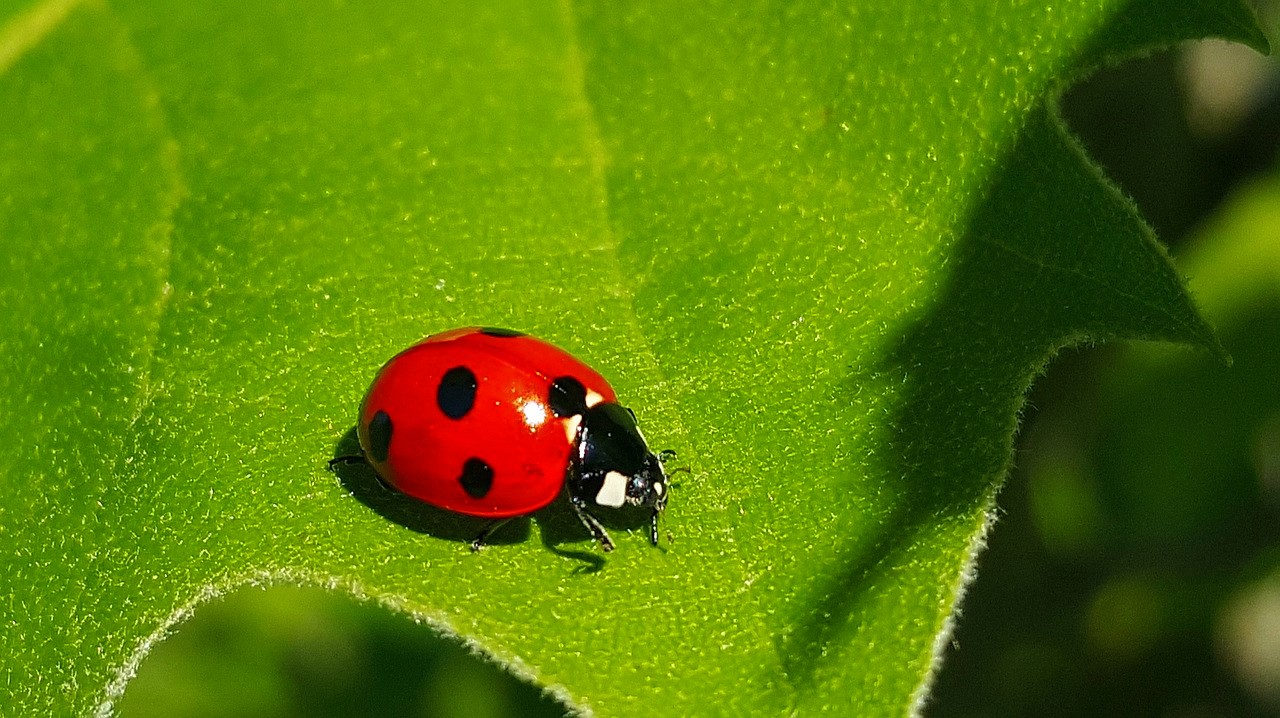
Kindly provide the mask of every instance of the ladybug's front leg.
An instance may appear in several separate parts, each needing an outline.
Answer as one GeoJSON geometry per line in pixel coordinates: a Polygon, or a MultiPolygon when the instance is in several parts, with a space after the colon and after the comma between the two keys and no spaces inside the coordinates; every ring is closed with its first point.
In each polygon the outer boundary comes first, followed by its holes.
{"type": "Polygon", "coordinates": [[[588,492],[584,486],[584,461],[587,444],[583,437],[584,430],[580,425],[573,455],[571,455],[565,478],[564,493],[578,518],[600,545],[602,550],[607,553],[614,550],[614,544],[601,524],[587,509],[588,505],[584,495],[588,494],[594,496],[598,493],[599,486],[593,491],[588,492]]]}
{"type": "Polygon", "coordinates": [[[490,522],[470,544],[472,552],[479,552],[486,544],[487,539],[496,531],[509,522],[512,519],[508,518],[490,522]]]}
{"type": "Polygon", "coordinates": [[[614,544],[603,527],[597,519],[588,512],[585,501],[578,497],[570,494],[570,504],[580,520],[598,542],[603,552],[611,552],[615,548],[614,544]]]}

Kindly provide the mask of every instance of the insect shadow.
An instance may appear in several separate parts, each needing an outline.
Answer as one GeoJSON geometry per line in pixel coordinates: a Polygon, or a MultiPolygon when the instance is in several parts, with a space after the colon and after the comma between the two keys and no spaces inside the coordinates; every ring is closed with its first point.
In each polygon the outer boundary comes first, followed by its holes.
{"type": "MultiPolygon", "coordinates": [[[[468,516],[436,507],[409,496],[385,484],[369,464],[362,460],[334,463],[333,470],[342,486],[357,500],[386,519],[415,532],[466,545],[471,543],[490,523],[489,519],[468,516]]],[[[543,546],[560,556],[582,562],[579,573],[596,573],[608,563],[595,546],[590,550],[566,549],[563,544],[593,540],[591,535],[574,514],[566,501],[558,500],[531,516],[538,522],[543,546]]],[[[501,546],[527,541],[531,533],[529,517],[516,517],[486,537],[485,546],[501,546]]],[[[647,524],[647,514],[643,512],[617,511],[601,519],[607,528],[629,530],[647,524]]],[[[351,427],[336,444],[332,458],[361,456],[356,427],[351,427]]]]}
{"type": "MultiPolygon", "coordinates": [[[[429,535],[446,540],[470,543],[489,524],[486,519],[467,516],[435,507],[404,494],[385,484],[369,464],[363,461],[336,462],[332,468],[342,486],[357,500],[386,519],[417,533],[429,535]]],[[[528,539],[529,526],[527,521],[517,520],[502,527],[487,538],[487,544],[494,545],[510,544],[528,539]]],[[[352,427],[337,443],[333,458],[361,456],[356,427],[352,427]]]]}
{"type": "MultiPolygon", "coordinates": [[[[558,555],[582,561],[585,565],[579,568],[579,573],[594,573],[602,569],[607,561],[594,539],[575,514],[566,499],[561,498],[533,515],[538,524],[544,546],[558,555]],[[565,543],[586,541],[584,550],[561,548],[565,543]]],[[[611,533],[616,540],[619,534],[636,532],[647,537],[653,509],[646,507],[623,507],[595,516],[611,533]]],[[[641,542],[629,540],[615,550],[653,550],[648,544],[648,540],[641,542]]]]}

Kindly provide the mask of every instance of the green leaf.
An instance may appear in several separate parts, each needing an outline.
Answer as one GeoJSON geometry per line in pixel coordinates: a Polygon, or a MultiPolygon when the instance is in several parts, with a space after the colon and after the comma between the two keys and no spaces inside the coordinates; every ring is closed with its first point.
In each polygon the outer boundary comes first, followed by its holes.
{"type": "Polygon", "coordinates": [[[0,421],[18,446],[0,470],[4,687],[23,714],[107,712],[148,648],[205,599],[248,581],[319,584],[405,611],[468,642],[582,709],[608,714],[898,713],[927,696],[927,676],[986,525],[1026,385],[1058,346],[1122,336],[1216,344],[1148,230],[1065,136],[1048,108],[1058,87],[1092,59],[1209,32],[1262,44],[1242,6],[1204,1],[984,6],[947,18],[931,3],[648,5],[587,4],[376,7],[270,2],[207,6],[117,1],[10,6],[0,30],[0,226],[9,265],[0,282],[0,421]],[[639,531],[616,530],[620,549],[603,560],[561,512],[538,518],[530,536],[471,556],[449,526],[403,502],[347,489],[325,469],[374,370],[394,352],[430,332],[472,323],[518,326],[568,348],[610,376],[656,446],[676,448],[690,466],[665,519],[675,542],[654,552],[639,531]]]}
{"type": "MultiPolygon", "coordinates": [[[[1230,367],[1175,348],[1139,345],[1125,350],[1103,376],[1102,420],[1094,464],[1103,475],[1102,489],[1112,508],[1113,542],[1127,547],[1184,546],[1205,536],[1224,538],[1238,532],[1247,536],[1272,523],[1256,515],[1268,505],[1268,477],[1280,434],[1280,389],[1273,380],[1280,343],[1280,176],[1275,173],[1239,191],[1190,242],[1190,248],[1179,260],[1206,315],[1215,323],[1234,361],[1230,367]]],[[[1246,562],[1250,537],[1215,544],[1234,547],[1214,562],[1213,581],[1222,591],[1221,563],[1246,562]]]]}

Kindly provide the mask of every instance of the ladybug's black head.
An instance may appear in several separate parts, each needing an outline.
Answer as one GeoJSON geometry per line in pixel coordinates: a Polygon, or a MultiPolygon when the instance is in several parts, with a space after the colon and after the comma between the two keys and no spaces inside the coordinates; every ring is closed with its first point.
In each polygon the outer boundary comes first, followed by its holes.
{"type": "Polygon", "coordinates": [[[583,414],[579,435],[577,477],[570,484],[570,493],[576,500],[586,504],[603,507],[642,506],[652,508],[650,541],[657,546],[657,522],[659,514],[665,509],[668,489],[667,478],[660,459],[648,447],[631,410],[616,403],[606,402],[591,407],[583,414]]]}

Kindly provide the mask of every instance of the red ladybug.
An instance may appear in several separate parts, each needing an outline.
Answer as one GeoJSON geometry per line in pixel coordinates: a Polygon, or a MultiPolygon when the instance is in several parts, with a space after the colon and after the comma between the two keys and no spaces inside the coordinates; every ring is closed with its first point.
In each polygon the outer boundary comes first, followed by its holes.
{"type": "Polygon", "coordinates": [[[566,494],[573,510],[606,552],[615,546],[591,510],[598,507],[650,506],[650,542],[658,545],[657,521],[667,502],[668,482],[662,464],[672,453],[651,453],[630,409],[620,405],[612,388],[600,374],[556,346],[512,330],[468,327],[433,335],[395,356],[378,372],[361,405],[358,427],[362,456],[337,458],[331,464],[366,460],[386,484],[402,493],[442,509],[495,520],[471,544],[477,551],[491,532],[513,517],[531,514],[566,494]]]}

